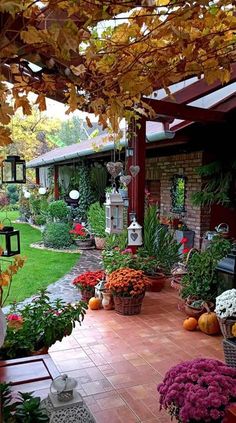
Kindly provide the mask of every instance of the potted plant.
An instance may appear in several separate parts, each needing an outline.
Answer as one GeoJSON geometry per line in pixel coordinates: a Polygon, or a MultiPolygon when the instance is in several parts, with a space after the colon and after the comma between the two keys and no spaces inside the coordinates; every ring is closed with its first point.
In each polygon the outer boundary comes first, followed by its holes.
{"type": "Polygon", "coordinates": [[[222,362],[213,359],[199,358],[189,361],[183,362],[171,368],[166,374],[163,381],[158,387],[158,391],[160,395],[160,408],[164,408],[170,415],[172,420],[173,416],[179,423],[222,423],[230,405],[236,401],[236,369],[230,368],[222,362]]]}
{"type": "Polygon", "coordinates": [[[215,312],[217,316],[220,326],[222,334],[225,338],[232,338],[236,337],[236,289],[232,289],[224,292],[220,295],[216,297],[216,303],[215,312]]]}
{"type": "Polygon", "coordinates": [[[135,260],[131,249],[127,248],[123,250],[122,250],[118,247],[113,247],[115,248],[108,249],[104,249],[102,253],[102,258],[103,266],[107,275],[108,275],[114,271],[124,267],[131,268],[135,268],[134,262],[135,260]]]}
{"type": "Polygon", "coordinates": [[[90,233],[85,226],[79,223],[77,223],[72,230],[69,231],[72,235],[74,239],[75,244],[80,248],[83,249],[88,249],[92,247],[93,245],[94,239],[92,238],[90,233]]]}
{"type": "Polygon", "coordinates": [[[95,244],[97,249],[103,249],[105,246],[105,240],[106,236],[105,229],[105,211],[104,206],[101,206],[99,202],[95,202],[89,207],[88,214],[88,223],[92,233],[93,233],[95,240],[95,244]]]}
{"type": "Polygon", "coordinates": [[[144,250],[140,249],[139,249],[136,257],[135,262],[133,267],[138,270],[142,270],[144,273],[150,284],[146,291],[159,292],[163,289],[163,288],[165,284],[166,276],[161,270],[158,266],[157,260],[156,258],[152,256],[152,257],[146,255],[144,250]]]}
{"type": "Polygon", "coordinates": [[[181,297],[186,301],[185,310],[186,314],[194,317],[198,317],[205,312],[204,303],[207,303],[210,309],[214,308],[214,304],[217,290],[217,281],[215,269],[218,261],[226,255],[231,247],[229,241],[219,237],[215,237],[205,251],[197,251],[189,258],[187,266],[187,274],[183,276],[182,283],[182,287],[180,293],[181,297]]]}
{"type": "Polygon", "coordinates": [[[87,306],[84,302],[79,302],[75,304],[65,303],[59,299],[51,301],[46,290],[42,289],[39,294],[33,299],[31,303],[21,306],[14,304],[10,312],[6,317],[8,322],[5,340],[3,345],[0,349],[0,357],[3,359],[24,357],[39,353],[46,353],[49,347],[57,341],[61,341],[63,337],[71,334],[76,322],[82,323],[86,312],[87,306]]]}
{"type": "Polygon", "coordinates": [[[115,311],[120,314],[127,315],[139,314],[141,310],[142,303],[145,293],[146,288],[149,286],[149,283],[145,276],[143,271],[127,268],[121,268],[114,271],[109,275],[108,280],[105,285],[105,289],[108,289],[112,293],[114,301],[115,307],[115,311]]]}
{"type": "Polygon", "coordinates": [[[98,271],[89,271],[85,272],[78,276],[73,280],[73,285],[75,285],[81,291],[82,299],[83,301],[88,302],[90,298],[94,297],[95,295],[95,287],[100,280],[104,279],[104,271],[100,270],[96,270],[98,271]]]}
{"type": "Polygon", "coordinates": [[[1,400],[0,405],[0,416],[1,420],[5,423],[49,423],[49,418],[46,411],[42,406],[40,397],[34,397],[32,392],[30,393],[16,393],[14,390],[13,394],[11,390],[11,385],[7,383],[0,383],[0,396],[1,400]]]}

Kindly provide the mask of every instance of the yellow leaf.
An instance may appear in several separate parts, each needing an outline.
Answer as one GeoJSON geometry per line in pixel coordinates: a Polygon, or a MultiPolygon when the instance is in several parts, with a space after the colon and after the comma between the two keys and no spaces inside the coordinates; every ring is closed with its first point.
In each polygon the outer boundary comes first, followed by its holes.
{"type": "Polygon", "coordinates": [[[6,128],[2,126],[0,126],[0,146],[4,146],[8,145],[12,143],[12,141],[10,137],[10,135],[11,133],[9,128],[6,128]]]}
{"type": "Polygon", "coordinates": [[[22,40],[28,44],[34,44],[41,43],[44,41],[42,36],[43,34],[42,32],[38,30],[34,27],[30,25],[28,27],[27,25],[27,30],[24,30],[20,33],[22,40]]]}
{"type": "Polygon", "coordinates": [[[7,12],[11,14],[13,17],[17,13],[24,9],[24,2],[21,1],[23,0],[1,0],[0,7],[0,12],[2,13],[7,12]]]}
{"type": "Polygon", "coordinates": [[[170,2],[170,0],[157,0],[155,1],[156,5],[157,6],[167,6],[170,2]]]}
{"type": "Polygon", "coordinates": [[[75,66],[71,65],[70,68],[72,71],[74,75],[78,76],[83,75],[86,71],[86,67],[82,64],[78,65],[80,66],[75,66]]]}
{"type": "Polygon", "coordinates": [[[10,281],[10,277],[8,273],[6,272],[2,272],[0,275],[0,286],[8,286],[8,285],[10,281]]]}
{"type": "Polygon", "coordinates": [[[15,110],[21,107],[22,107],[23,113],[23,114],[28,115],[30,115],[32,112],[31,106],[27,97],[24,95],[20,97],[17,94],[15,98],[14,108],[15,110]]]}

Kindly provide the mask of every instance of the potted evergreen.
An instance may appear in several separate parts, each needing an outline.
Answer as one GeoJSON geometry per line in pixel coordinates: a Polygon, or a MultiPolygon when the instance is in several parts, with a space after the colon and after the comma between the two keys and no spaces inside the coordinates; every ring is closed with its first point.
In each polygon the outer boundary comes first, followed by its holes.
{"type": "Polygon", "coordinates": [[[88,223],[91,231],[94,236],[96,248],[99,249],[103,249],[105,246],[105,240],[106,236],[105,229],[105,211],[104,206],[101,206],[99,202],[95,202],[89,207],[88,214],[88,223]]]}

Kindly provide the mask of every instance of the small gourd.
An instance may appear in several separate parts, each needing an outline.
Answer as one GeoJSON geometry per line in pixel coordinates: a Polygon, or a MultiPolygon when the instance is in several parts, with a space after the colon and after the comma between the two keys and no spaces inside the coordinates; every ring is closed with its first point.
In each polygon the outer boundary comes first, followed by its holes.
{"type": "Polygon", "coordinates": [[[196,320],[194,317],[189,317],[185,319],[183,323],[183,328],[189,331],[192,331],[196,329],[198,324],[197,318],[196,320]]]}
{"type": "Polygon", "coordinates": [[[214,335],[219,333],[220,332],[220,328],[218,320],[215,312],[210,312],[209,308],[207,312],[202,314],[199,319],[198,322],[199,329],[203,332],[209,335],[214,335]]]}
{"type": "Polygon", "coordinates": [[[89,308],[92,310],[97,310],[99,309],[101,304],[101,300],[100,299],[96,297],[92,297],[91,299],[90,297],[89,304],[89,308]]]}

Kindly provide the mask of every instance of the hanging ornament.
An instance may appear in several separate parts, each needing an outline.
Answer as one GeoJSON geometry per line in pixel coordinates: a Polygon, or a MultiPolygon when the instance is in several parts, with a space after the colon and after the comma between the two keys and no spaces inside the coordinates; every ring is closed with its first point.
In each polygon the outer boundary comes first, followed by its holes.
{"type": "Polygon", "coordinates": [[[108,162],[106,165],[108,171],[111,175],[113,177],[117,177],[123,169],[123,165],[122,162],[108,162]]]}
{"type": "Polygon", "coordinates": [[[71,190],[69,193],[69,197],[74,200],[78,200],[79,196],[80,196],[79,191],[75,190],[71,190]]]}
{"type": "Polygon", "coordinates": [[[122,175],[120,178],[120,182],[126,185],[127,185],[131,182],[132,178],[130,175],[122,175]]]}
{"type": "Polygon", "coordinates": [[[140,171],[140,166],[136,165],[131,165],[129,168],[129,170],[132,176],[135,177],[140,171]]]}
{"type": "Polygon", "coordinates": [[[45,195],[47,191],[45,187],[40,187],[38,191],[39,194],[41,195],[45,195]]]}
{"type": "Polygon", "coordinates": [[[28,199],[31,197],[31,193],[27,191],[24,191],[24,197],[28,199]]]}

